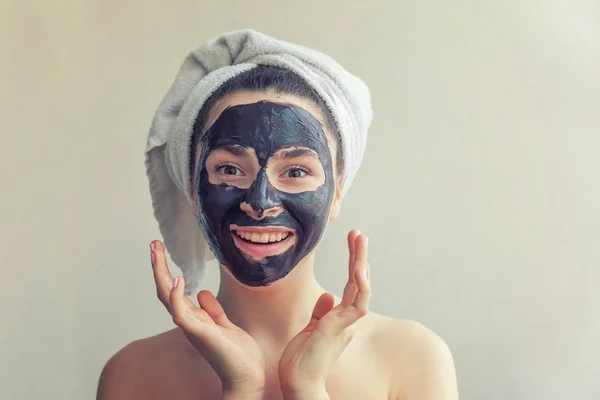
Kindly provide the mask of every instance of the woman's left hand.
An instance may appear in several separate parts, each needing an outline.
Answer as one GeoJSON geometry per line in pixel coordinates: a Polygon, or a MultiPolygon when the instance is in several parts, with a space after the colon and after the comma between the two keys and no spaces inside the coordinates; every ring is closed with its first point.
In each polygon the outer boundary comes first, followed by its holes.
{"type": "Polygon", "coordinates": [[[356,322],[367,314],[370,297],[370,273],[367,258],[368,237],[353,229],[348,235],[349,263],[349,278],[345,287],[341,303],[334,308],[334,296],[329,293],[323,293],[315,305],[309,324],[293,338],[284,351],[279,363],[279,376],[281,388],[286,399],[329,399],[325,390],[325,383],[333,365],[350,342],[356,329],[356,322]]]}

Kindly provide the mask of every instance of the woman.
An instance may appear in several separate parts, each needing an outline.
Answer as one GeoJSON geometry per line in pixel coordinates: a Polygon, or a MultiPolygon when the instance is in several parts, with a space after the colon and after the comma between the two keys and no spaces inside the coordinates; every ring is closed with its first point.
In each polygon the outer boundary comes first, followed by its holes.
{"type": "Polygon", "coordinates": [[[362,82],[325,55],[248,30],[229,33],[212,40],[188,57],[155,117],[146,154],[155,214],[171,256],[184,272],[184,277],[173,277],[167,265],[164,246],[159,240],[151,243],[151,257],[158,297],[172,316],[177,328],[159,335],[133,342],[110,359],[103,371],[98,390],[98,399],[433,399],[457,399],[456,379],[451,354],[441,339],[418,323],[388,318],[368,312],[370,291],[367,236],[354,229],[348,235],[348,280],[342,298],[336,298],[317,283],[313,271],[315,250],[328,222],[337,218],[343,197],[360,162],[371,117],[368,91],[362,82]],[[219,262],[222,280],[216,299],[208,290],[197,293],[198,307],[187,298],[198,278],[207,248],[219,262]]]}

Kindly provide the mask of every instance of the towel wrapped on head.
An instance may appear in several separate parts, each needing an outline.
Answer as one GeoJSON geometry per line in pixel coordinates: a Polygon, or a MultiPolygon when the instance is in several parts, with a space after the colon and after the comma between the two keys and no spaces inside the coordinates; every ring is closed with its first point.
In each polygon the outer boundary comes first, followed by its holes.
{"type": "Polygon", "coordinates": [[[194,213],[193,195],[191,191],[190,162],[191,143],[197,117],[204,104],[219,87],[232,78],[259,65],[279,67],[297,74],[318,94],[330,111],[340,137],[344,167],[342,194],[346,193],[350,187],[363,158],[368,131],[372,118],[369,90],[363,81],[348,72],[330,57],[312,49],[282,41],[253,30],[242,30],[227,33],[212,39],[189,54],[180,69],[172,86],[159,106],[152,123],[147,141],[145,162],[154,211],[166,247],[174,263],[182,269],[186,283],[185,294],[193,292],[202,278],[206,261],[209,257],[209,249],[194,213]]]}

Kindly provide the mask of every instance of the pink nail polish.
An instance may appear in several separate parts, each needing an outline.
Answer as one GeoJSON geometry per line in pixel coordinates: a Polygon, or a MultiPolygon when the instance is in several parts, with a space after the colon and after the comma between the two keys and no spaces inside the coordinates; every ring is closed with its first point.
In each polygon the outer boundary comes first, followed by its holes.
{"type": "Polygon", "coordinates": [[[151,253],[151,261],[153,267],[155,263],[155,254],[153,253],[151,253]]]}
{"type": "Polygon", "coordinates": [[[155,245],[152,241],[150,244],[150,250],[152,253],[155,249],[155,245]]]}
{"type": "Polygon", "coordinates": [[[362,269],[360,273],[363,279],[366,280],[367,280],[367,273],[366,269],[362,269]]]}
{"type": "Polygon", "coordinates": [[[367,237],[366,236],[365,245],[367,248],[369,243],[369,238],[367,237]]]}
{"type": "Polygon", "coordinates": [[[173,281],[173,289],[177,287],[179,279],[179,277],[175,277],[173,281]]]}

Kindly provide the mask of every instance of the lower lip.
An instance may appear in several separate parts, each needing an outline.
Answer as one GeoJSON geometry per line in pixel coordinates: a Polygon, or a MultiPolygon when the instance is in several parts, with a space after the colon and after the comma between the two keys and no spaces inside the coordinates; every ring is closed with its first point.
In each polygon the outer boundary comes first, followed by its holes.
{"type": "Polygon", "coordinates": [[[295,243],[295,235],[291,233],[287,238],[278,242],[259,244],[251,243],[241,239],[233,231],[231,234],[235,244],[241,251],[255,259],[259,259],[280,254],[284,252],[295,243]]]}

